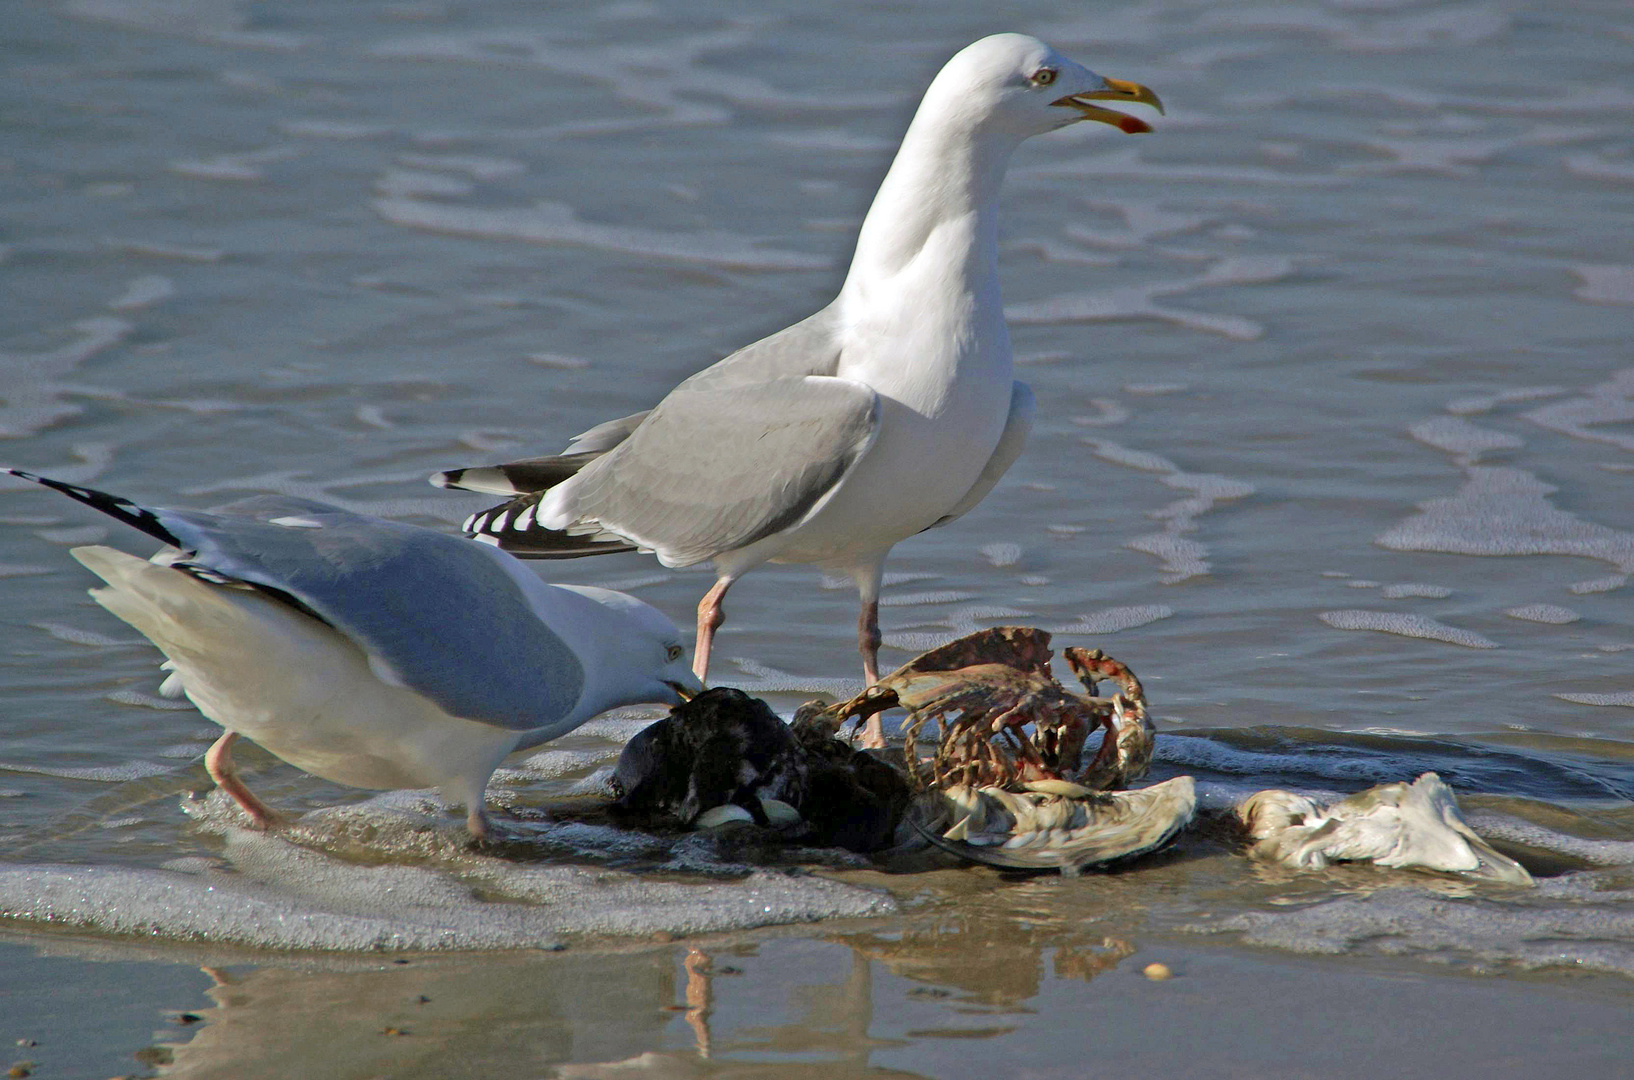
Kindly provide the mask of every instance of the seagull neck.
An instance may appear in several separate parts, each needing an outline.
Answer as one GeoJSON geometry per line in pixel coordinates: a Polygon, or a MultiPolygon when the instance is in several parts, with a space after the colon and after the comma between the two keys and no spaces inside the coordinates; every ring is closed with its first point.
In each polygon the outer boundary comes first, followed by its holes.
{"type": "Polygon", "coordinates": [[[866,292],[906,271],[927,248],[934,245],[940,266],[962,255],[964,288],[978,292],[997,279],[997,197],[1009,161],[1020,140],[1002,131],[993,131],[943,116],[926,117],[924,107],[914,119],[862,225],[844,292],[866,292]]]}

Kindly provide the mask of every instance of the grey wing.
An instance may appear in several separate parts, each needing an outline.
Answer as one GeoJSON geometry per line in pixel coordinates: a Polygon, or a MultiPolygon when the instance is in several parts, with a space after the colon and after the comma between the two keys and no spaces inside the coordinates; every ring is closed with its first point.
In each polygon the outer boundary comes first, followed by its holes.
{"type": "Polygon", "coordinates": [[[1021,453],[1031,429],[1036,404],[1034,395],[1027,384],[1018,381],[1013,384],[1010,409],[1005,427],[995,450],[970,490],[955,507],[927,528],[936,528],[955,520],[973,508],[986,496],[1021,453]]]}
{"type": "Polygon", "coordinates": [[[160,522],[192,551],[185,563],[283,595],[334,627],[379,662],[396,681],[428,698],[449,714],[519,732],[545,726],[574,709],[584,687],[584,671],[575,653],[556,631],[544,623],[494,550],[424,528],[349,513],[320,503],[278,496],[263,496],[237,503],[221,512],[155,510],[160,522]]]}
{"type": "Polygon", "coordinates": [[[604,453],[628,437],[647,417],[651,410],[643,411],[601,423],[573,437],[569,445],[562,451],[562,455],[586,453],[604,453]]]}
{"type": "Polygon", "coordinates": [[[840,482],[871,445],[878,428],[878,397],[870,387],[852,380],[810,375],[747,385],[731,385],[736,380],[689,380],[673,391],[623,443],[582,470],[566,492],[576,532],[589,527],[619,536],[657,553],[667,565],[686,565],[743,547],[790,527],[811,512],[840,482]]]}
{"type": "Polygon", "coordinates": [[[574,475],[586,464],[624,440],[649,414],[649,410],[602,423],[575,437],[561,454],[523,459],[498,465],[444,470],[429,477],[432,486],[515,497],[546,490],[574,475]]]}
{"type": "MultiPolygon", "coordinates": [[[[737,388],[806,375],[832,375],[837,368],[839,352],[834,331],[836,316],[828,306],[811,316],[747,346],[685,380],[679,387],[693,390],[737,388]]],[[[588,462],[620,445],[646,421],[653,409],[600,423],[574,437],[560,455],[529,458],[499,465],[443,470],[428,478],[433,486],[513,497],[544,491],[578,472],[588,462]]],[[[506,540],[519,543],[522,538],[506,536],[506,540]]]]}
{"type": "Polygon", "coordinates": [[[837,371],[840,354],[837,313],[831,305],[802,320],[740,349],[683,381],[677,389],[701,390],[738,388],[809,375],[833,375],[837,371]]]}

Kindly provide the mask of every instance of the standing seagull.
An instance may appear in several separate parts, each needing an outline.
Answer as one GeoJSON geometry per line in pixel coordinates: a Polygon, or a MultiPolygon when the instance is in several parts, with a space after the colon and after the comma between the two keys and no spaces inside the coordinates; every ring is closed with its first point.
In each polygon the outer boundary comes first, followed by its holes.
{"type": "MultiPolygon", "coordinates": [[[[679,384],[655,409],[599,425],[575,439],[561,456],[438,473],[433,484],[508,496],[509,502],[467,519],[466,532],[522,557],[553,558],[638,548],[674,568],[713,559],[719,576],[698,607],[694,672],[706,679],[713,635],[724,619],[722,598],[738,576],[765,562],[807,563],[853,578],[860,592],[859,644],[867,683],[877,681],[878,597],[885,557],[896,542],[966,514],[1019,456],[1031,424],[1035,399],[1026,384],[1015,381],[997,274],[997,195],[1011,155],[1023,140],[1088,118],[1137,134],[1151,130],[1145,122],[1095,104],[1105,99],[1161,106],[1155,94],[1139,84],[1100,77],[1028,35],[998,34],[975,42],[950,59],[928,89],[862,226],[849,272],[838,297],[815,315],[740,350],[679,384]]],[[[877,718],[870,720],[869,744],[882,745],[877,718]]]]}
{"type": "Polygon", "coordinates": [[[95,601],[148,637],[167,657],[163,694],[186,697],[226,731],[204,756],[209,775],[263,828],[279,818],[247,789],[234,768],[230,748],[241,734],[293,766],[336,783],[374,789],[437,787],[447,801],[466,805],[468,830],[479,839],[488,835],[483,789],[506,755],[561,736],[606,709],[638,703],[678,704],[702,686],[686,667],[677,628],[657,610],[626,594],[598,588],[549,585],[503,552],[420,527],[354,514],[319,502],[275,495],[252,497],[215,512],[145,508],[112,495],[12,469],[3,469],[95,508],[169,545],[148,561],[105,546],[74,547],[70,554],[108,584],[90,591],[95,601]]]}

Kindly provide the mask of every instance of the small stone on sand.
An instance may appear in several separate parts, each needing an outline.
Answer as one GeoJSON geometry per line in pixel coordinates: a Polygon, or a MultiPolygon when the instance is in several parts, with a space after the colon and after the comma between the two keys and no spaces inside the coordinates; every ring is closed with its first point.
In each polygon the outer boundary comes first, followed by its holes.
{"type": "Polygon", "coordinates": [[[1160,981],[1172,978],[1173,972],[1166,964],[1155,962],[1147,965],[1142,969],[1145,976],[1149,979],[1155,981],[1160,981]]]}

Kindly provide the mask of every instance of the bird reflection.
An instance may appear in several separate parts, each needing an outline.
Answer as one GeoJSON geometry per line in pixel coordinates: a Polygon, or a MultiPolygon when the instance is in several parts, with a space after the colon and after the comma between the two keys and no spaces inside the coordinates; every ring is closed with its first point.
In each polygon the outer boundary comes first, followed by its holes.
{"type": "Polygon", "coordinates": [[[1052,919],[1045,925],[961,915],[945,917],[909,927],[892,936],[860,935],[842,939],[860,955],[879,961],[893,973],[929,986],[958,988],[967,1001],[1005,1008],[1016,1006],[1038,996],[1046,967],[1046,951],[1054,977],[1088,980],[1110,969],[1135,952],[1135,946],[1120,937],[1074,931],[1052,919]]]}
{"type": "Polygon", "coordinates": [[[689,948],[684,964],[686,975],[685,992],[686,1006],[686,1021],[694,1032],[698,1056],[705,1059],[711,1057],[711,1039],[709,1020],[712,1002],[710,975],[710,957],[696,948],[689,948]]]}
{"type": "Polygon", "coordinates": [[[152,1058],[158,1076],[257,1080],[295,1076],[398,1076],[535,1075],[542,1064],[564,1080],[601,1080],[631,1076],[807,1080],[905,1078],[918,1075],[869,1063],[874,1050],[901,1044],[869,1036],[874,1017],[871,962],[865,955],[824,942],[763,942],[753,947],[740,940],[730,955],[756,958],[752,976],[717,960],[721,951],[689,944],[632,953],[486,954],[482,958],[408,956],[391,961],[337,958],[302,967],[202,968],[214,983],[206,993],[214,1007],[194,1010],[189,1040],[162,1044],[152,1058]]]}
{"type": "Polygon", "coordinates": [[[540,1062],[555,1063],[580,1058],[622,1059],[663,1043],[668,1019],[662,1007],[676,998],[676,969],[665,952],[630,954],[485,954],[479,961],[469,957],[408,957],[393,961],[356,959],[314,960],[306,967],[204,968],[215,984],[206,992],[214,1007],[194,1010],[202,1022],[190,1027],[191,1041],[165,1044],[171,1060],[157,1071],[163,1077],[231,1077],[235,1080],[282,1080],[294,1076],[419,1076],[534,1075],[540,1062]]]}
{"type": "MultiPolygon", "coordinates": [[[[733,967],[716,967],[708,952],[689,947],[681,964],[686,975],[683,993],[685,1022],[693,1033],[691,1048],[666,1051],[648,1051],[629,1057],[601,1062],[563,1065],[556,1074],[562,1080],[613,1080],[634,1075],[683,1078],[724,1077],[733,1080],[821,1080],[917,1078],[919,1074],[869,1064],[873,1050],[900,1044],[872,1037],[869,1031],[874,1019],[871,962],[861,954],[850,950],[847,971],[838,981],[804,982],[789,988],[791,1012],[775,1022],[734,1027],[724,1039],[714,1030],[718,1022],[715,981],[728,973],[739,974],[733,967]]],[[[762,995],[724,989],[718,1003],[737,1013],[755,1017],[779,1013],[762,995]]],[[[799,979],[808,980],[819,967],[803,951],[797,961],[799,979]]]]}

